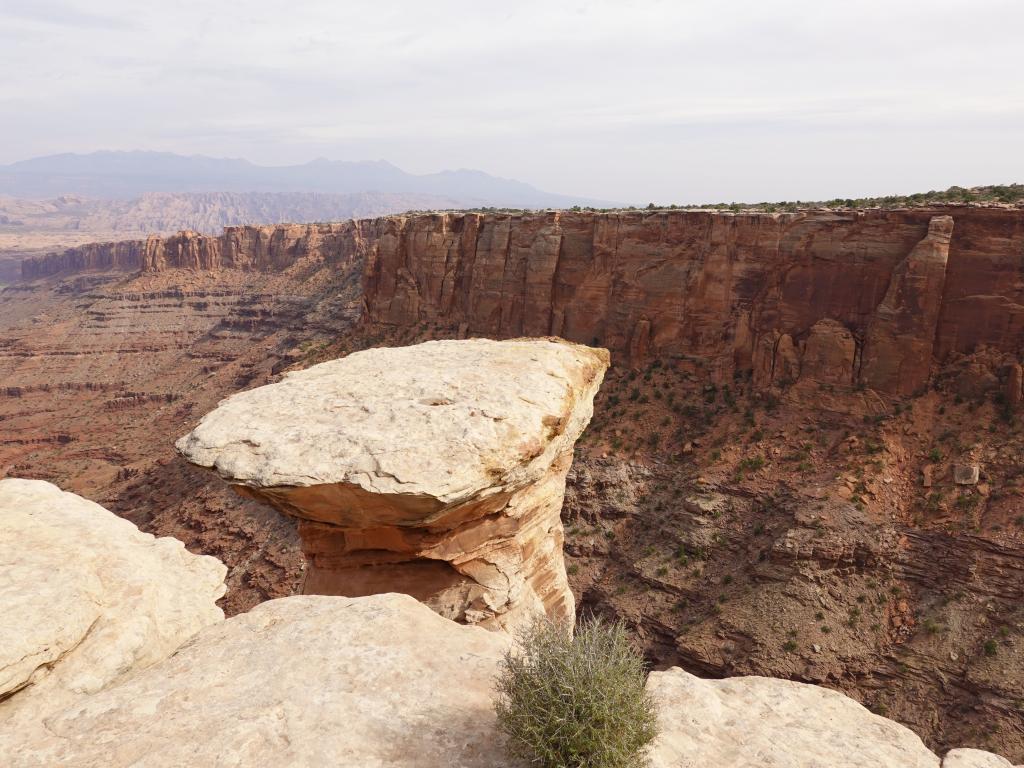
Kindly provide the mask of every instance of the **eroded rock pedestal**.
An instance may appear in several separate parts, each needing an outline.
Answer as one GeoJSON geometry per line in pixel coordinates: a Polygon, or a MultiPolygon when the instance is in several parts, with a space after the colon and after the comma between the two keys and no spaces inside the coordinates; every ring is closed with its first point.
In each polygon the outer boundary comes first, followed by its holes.
{"type": "Polygon", "coordinates": [[[562,620],[574,616],[574,601],[564,573],[560,511],[574,444],[591,418],[594,398],[609,362],[607,351],[550,339],[433,341],[411,347],[372,349],[285,376],[283,381],[228,397],[176,446],[190,462],[213,469],[240,491],[300,520],[300,534],[308,563],[304,593],[355,597],[385,592],[409,593],[448,618],[467,623],[506,628],[537,612],[562,620]]]}

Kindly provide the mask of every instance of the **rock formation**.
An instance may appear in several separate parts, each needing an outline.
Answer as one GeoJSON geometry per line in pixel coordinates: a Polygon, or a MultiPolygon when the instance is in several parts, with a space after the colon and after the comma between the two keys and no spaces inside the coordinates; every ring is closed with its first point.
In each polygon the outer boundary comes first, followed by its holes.
{"type": "Polygon", "coordinates": [[[659,705],[660,736],[653,749],[653,765],[680,767],[721,766],[736,768],[843,766],[862,768],[939,768],[940,761],[911,730],[870,712],[847,696],[824,688],[789,681],[753,676],[704,681],[675,667],[668,671],[651,673],[647,686],[659,705]]]}
{"type": "Polygon", "coordinates": [[[304,593],[356,596],[395,591],[410,593],[452,620],[507,627],[538,611],[562,620],[574,617],[574,602],[564,573],[560,511],[574,444],[591,418],[594,398],[608,364],[607,352],[557,340],[480,340],[430,342],[411,347],[369,350],[285,376],[282,381],[229,397],[176,446],[189,461],[215,470],[239,490],[300,519],[299,531],[308,562],[304,593]]]}
{"type": "Polygon", "coordinates": [[[335,224],[311,224],[226,227],[221,235],[208,235],[187,231],[166,237],[152,236],[142,239],[88,244],[45,256],[26,259],[22,263],[22,278],[31,280],[60,273],[106,270],[155,272],[178,268],[211,271],[231,268],[265,271],[281,271],[308,256],[331,264],[348,259],[358,250],[354,242],[365,225],[359,221],[335,224]]]}
{"type": "Polygon", "coordinates": [[[735,214],[703,211],[509,214],[431,214],[366,219],[333,224],[227,228],[221,237],[184,233],[166,238],[91,245],[23,262],[23,276],[30,279],[70,270],[112,269],[155,271],[171,268],[281,270],[297,258],[312,257],[328,264],[364,260],[365,319],[374,325],[410,327],[425,323],[497,338],[555,335],[577,342],[605,346],[635,365],[654,356],[687,356],[719,385],[751,369],[764,382],[764,370],[779,370],[786,381],[793,361],[788,349],[830,340],[812,333],[820,321],[838,323],[857,342],[854,360],[849,359],[846,340],[840,339],[838,368],[823,377],[845,383],[849,374],[886,394],[915,392],[927,378],[933,358],[940,362],[983,345],[1014,354],[1024,345],[1024,297],[1017,256],[1024,245],[1024,218],[1018,210],[989,208],[926,209],[735,214]],[[764,356],[784,339],[782,364],[764,356]]]}
{"type": "Polygon", "coordinates": [[[931,372],[932,356],[939,316],[941,310],[949,251],[954,222],[951,216],[935,216],[929,224],[928,234],[894,270],[885,297],[878,306],[868,326],[863,363],[862,379],[867,385],[884,392],[909,396],[927,383],[931,372]]]}
{"type": "Polygon", "coordinates": [[[504,757],[494,723],[492,700],[497,663],[509,643],[507,635],[451,623],[404,595],[387,594],[357,599],[309,596],[273,600],[203,631],[170,658],[115,687],[74,703],[46,719],[46,731],[13,732],[0,723],[0,752],[9,768],[149,766],[153,768],[226,765],[249,768],[260,766],[422,768],[512,766],[504,757]]]}
{"type": "Polygon", "coordinates": [[[196,631],[224,618],[215,601],[224,594],[225,567],[215,558],[190,554],[177,539],[155,538],[97,505],[43,481],[4,479],[0,481],[0,653],[0,728],[10,736],[12,731],[39,720],[77,697],[100,691],[132,670],[147,667],[171,654],[196,631]]]}
{"type": "Polygon", "coordinates": [[[153,534],[179,537],[191,551],[214,554],[230,566],[223,608],[230,615],[297,590],[306,570],[294,519],[234,492],[214,474],[180,462],[166,436],[184,434],[222,398],[243,388],[269,383],[278,373],[374,346],[479,334],[514,335],[523,323],[560,329],[570,339],[612,347],[616,363],[603,383],[596,418],[576,452],[565,510],[569,581],[584,608],[625,619],[656,668],[680,666],[710,677],[763,674],[832,686],[915,730],[935,752],[970,743],[1024,762],[1022,634],[1024,443],[1014,370],[1024,348],[1024,209],[939,206],[921,210],[821,211],[774,215],[701,212],[413,215],[329,226],[337,232],[306,248],[300,236],[273,236],[274,227],[246,227],[235,259],[220,239],[218,259],[185,257],[210,247],[169,245],[152,265],[61,274],[6,287],[0,302],[0,474],[43,477],[96,500],[153,534]],[[895,404],[878,392],[844,385],[861,377],[868,329],[897,272],[940,215],[954,218],[927,392],[895,404]],[[720,494],[727,503],[707,514],[681,503],[696,494],[720,494]],[[978,485],[955,485],[956,465],[979,466],[978,485]]]}

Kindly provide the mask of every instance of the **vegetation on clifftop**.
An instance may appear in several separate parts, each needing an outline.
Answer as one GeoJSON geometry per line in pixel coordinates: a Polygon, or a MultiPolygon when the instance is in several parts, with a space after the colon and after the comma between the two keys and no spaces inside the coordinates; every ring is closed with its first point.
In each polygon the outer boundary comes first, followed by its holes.
{"type": "Polygon", "coordinates": [[[637,768],[646,764],[645,749],[658,732],[654,702],[645,689],[646,671],[643,658],[632,646],[627,633],[620,623],[608,624],[596,618],[580,622],[573,637],[565,626],[539,618],[521,634],[519,647],[505,656],[497,683],[498,696],[495,705],[499,728],[507,735],[510,752],[542,768],[637,768]]]}

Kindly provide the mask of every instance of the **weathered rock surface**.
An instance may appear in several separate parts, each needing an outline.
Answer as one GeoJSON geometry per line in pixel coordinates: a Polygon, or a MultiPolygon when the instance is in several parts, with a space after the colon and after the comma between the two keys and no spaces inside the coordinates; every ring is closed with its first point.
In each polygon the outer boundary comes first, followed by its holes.
{"type": "Polygon", "coordinates": [[[499,342],[487,340],[429,342],[411,347],[369,350],[285,376],[281,382],[228,397],[176,446],[189,461],[213,469],[241,491],[301,520],[299,531],[309,562],[304,592],[356,596],[391,591],[408,592],[454,620],[505,627],[538,610],[562,620],[574,616],[574,602],[564,574],[560,512],[573,446],[592,416],[593,400],[608,364],[607,352],[555,340],[536,339],[499,342]]]}
{"type": "MultiPolygon", "coordinates": [[[[222,588],[223,567],[213,559],[188,555],[177,541],[149,537],[95,505],[40,481],[2,480],[0,486],[5,541],[17,542],[21,549],[5,553],[0,609],[5,618],[0,674],[6,698],[0,708],[0,754],[11,768],[227,765],[247,768],[266,765],[495,768],[519,765],[505,754],[493,711],[494,679],[512,641],[508,634],[454,624],[407,595],[381,594],[365,597],[300,596],[269,601],[224,622],[211,604],[222,588]]],[[[677,668],[651,674],[648,685],[658,707],[662,730],[651,750],[651,768],[718,766],[785,768],[939,768],[939,760],[906,728],[873,714],[836,691],[761,676],[704,681],[677,668]]],[[[990,752],[954,749],[941,764],[950,768],[1011,768],[990,752]]]]}
{"type": "Polygon", "coordinates": [[[492,697],[497,664],[509,642],[507,635],[451,623],[404,595],[386,594],[360,599],[308,596],[276,599],[202,631],[173,656],[114,687],[90,697],[46,719],[46,733],[0,731],[0,751],[11,768],[54,766],[188,766],[381,766],[490,768],[510,764],[503,756],[494,724],[492,697]]]}
{"type": "Polygon", "coordinates": [[[943,759],[941,768],[1014,768],[1010,762],[1001,757],[990,752],[974,749],[961,749],[951,750],[943,759]]]}
{"type": "Polygon", "coordinates": [[[940,761],[910,729],[872,713],[848,697],[829,689],[771,678],[753,677],[703,680],[676,668],[650,674],[648,686],[658,704],[661,733],[653,749],[652,765],[676,768],[700,768],[704,766],[728,766],[732,768],[808,768],[822,766],[833,768],[939,768],[940,761]]]}
{"type": "Polygon", "coordinates": [[[8,732],[34,721],[81,695],[98,692],[133,669],[143,668],[166,657],[198,630],[224,617],[214,602],[224,594],[225,567],[215,558],[190,554],[176,539],[157,539],[97,505],[42,481],[0,479],[0,656],[0,728],[8,732]]]}

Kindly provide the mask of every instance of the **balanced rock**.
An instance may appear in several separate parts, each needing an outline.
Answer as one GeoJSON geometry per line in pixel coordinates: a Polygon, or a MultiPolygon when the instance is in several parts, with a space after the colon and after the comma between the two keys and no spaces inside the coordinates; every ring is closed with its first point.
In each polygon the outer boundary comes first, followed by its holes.
{"type": "Polygon", "coordinates": [[[94,503],[40,480],[0,479],[0,646],[0,730],[17,730],[80,696],[99,691],[130,671],[162,660],[200,629],[224,618],[215,601],[224,594],[225,567],[215,558],[190,554],[178,539],[153,537],[94,503]]]}
{"type": "Polygon", "coordinates": [[[652,766],[659,768],[702,768],[707,765],[746,768],[939,768],[940,761],[911,730],[873,713],[843,694],[821,687],[778,679],[752,676],[710,680],[697,678],[676,667],[667,671],[650,673],[648,687],[659,708],[660,734],[652,750],[652,766]]]}
{"type": "Polygon", "coordinates": [[[505,628],[539,611],[559,620],[574,617],[574,603],[564,571],[560,512],[574,444],[592,417],[593,400],[609,361],[607,351],[550,339],[495,340],[433,341],[409,347],[372,349],[286,375],[280,382],[228,397],[176,446],[189,461],[215,470],[238,490],[300,520],[299,531],[307,561],[304,593],[355,596],[397,591],[413,595],[452,620],[505,628]]]}

